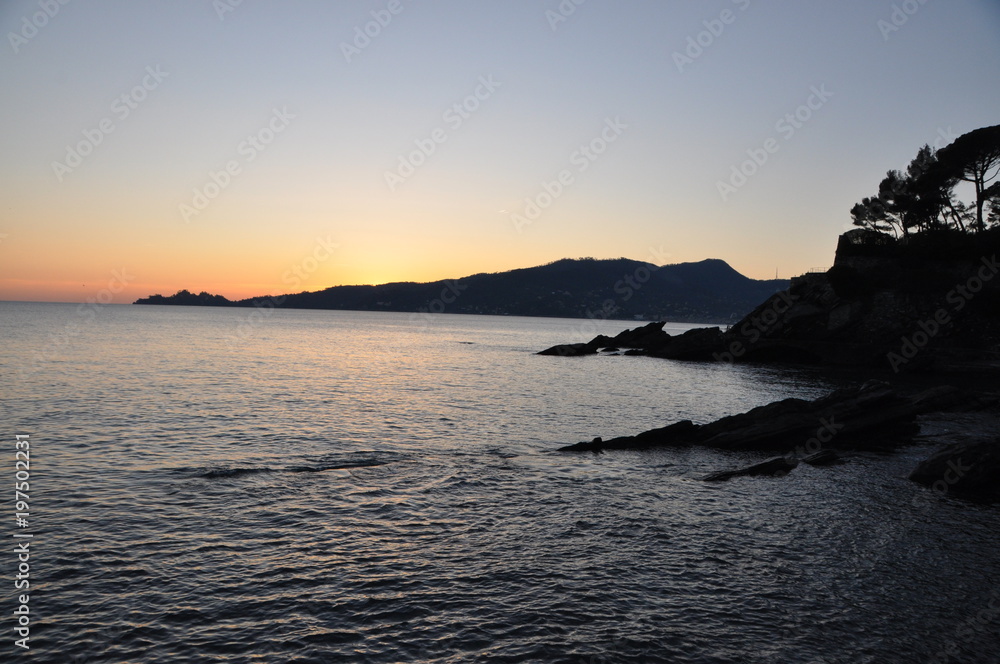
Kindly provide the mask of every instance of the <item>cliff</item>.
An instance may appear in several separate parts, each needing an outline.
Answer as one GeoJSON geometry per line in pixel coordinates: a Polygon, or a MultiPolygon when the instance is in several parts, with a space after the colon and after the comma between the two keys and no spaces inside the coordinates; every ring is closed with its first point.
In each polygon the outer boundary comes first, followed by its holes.
{"type": "Polygon", "coordinates": [[[835,264],[827,273],[803,275],[792,280],[789,289],[767,298],[730,329],[707,328],[672,337],[655,324],[610,337],[598,337],[587,343],[552,347],[543,354],[574,355],[594,353],[603,348],[628,348],[630,353],[677,359],[698,359],[736,362],[767,361],[884,367],[897,372],[941,368],[1000,368],[1000,263],[1000,228],[973,235],[955,232],[926,233],[898,241],[883,234],[854,229],[840,237],[835,264]]]}

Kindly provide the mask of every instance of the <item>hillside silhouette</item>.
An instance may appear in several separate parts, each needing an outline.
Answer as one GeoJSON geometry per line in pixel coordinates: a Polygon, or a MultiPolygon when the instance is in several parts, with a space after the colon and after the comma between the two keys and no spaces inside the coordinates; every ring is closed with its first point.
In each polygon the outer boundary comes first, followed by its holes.
{"type": "Polygon", "coordinates": [[[789,280],[753,280],[739,273],[724,261],[716,259],[662,266],[623,258],[602,260],[586,258],[559,260],[546,265],[497,273],[481,273],[458,279],[424,283],[400,282],[377,285],[337,286],[314,292],[256,297],[234,301],[204,292],[196,294],[183,290],[171,296],[155,295],[137,300],[135,304],[250,307],[259,306],[316,309],[505,315],[638,320],[665,320],[724,323],[737,321],[761,302],[789,285],[789,280]]]}

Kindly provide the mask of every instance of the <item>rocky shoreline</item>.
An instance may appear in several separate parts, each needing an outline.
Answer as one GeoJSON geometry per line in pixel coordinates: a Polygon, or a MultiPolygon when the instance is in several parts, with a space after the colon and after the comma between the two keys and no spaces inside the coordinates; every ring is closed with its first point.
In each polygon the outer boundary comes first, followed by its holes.
{"type": "Polygon", "coordinates": [[[685,420],[642,433],[605,440],[599,438],[562,447],[561,452],[602,452],[614,450],[643,450],[697,445],[721,450],[774,452],[781,455],[748,467],[720,471],[704,477],[703,481],[721,481],[740,476],[785,476],[801,462],[823,467],[843,462],[842,453],[864,451],[888,452],[911,442],[920,431],[920,418],[933,417],[939,419],[962,418],[962,436],[918,465],[909,478],[942,494],[991,502],[1000,501],[1000,395],[979,395],[947,385],[905,395],[882,381],[870,381],[859,387],[839,390],[815,400],[787,399],[701,425],[685,420]]]}
{"type": "Polygon", "coordinates": [[[606,353],[691,361],[782,363],[858,368],[870,376],[906,374],[926,385],[923,390],[904,393],[883,382],[873,381],[811,401],[789,398],[700,426],[687,420],[634,435],[579,443],[560,448],[568,453],[698,445],[722,450],[775,452],[782,455],[745,468],[718,471],[702,479],[715,482],[741,476],[786,475],[801,462],[824,466],[841,462],[841,451],[888,451],[911,442],[925,420],[934,417],[944,431],[959,432],[941,439],[949,444],[916,467],[910,478],[945,494],[1000,502],[1000,393],[985,396],[981,390],[959,389],[940,384],[977,375],[988,379],[988,391],[993,391],[1000,371],[1000,278],[1000,227],[973,235],[936,231],[900,240],[869,230],[853,230],[840,237],[834,266],[825,273],[811,273],[792,279],[790,289],[772,295],[741,321],[725,330],[715,327],[691,329],[677,336],[666,333],[659,321],[610,336],[600,335],[585,343],[560,344],[541,351],[540,355],[575,357],[606,353]]]}
{"type": "Polygon", "coordinates": [[[850,231],[841,237],[834,266],[824,273],[811,273],[792,279],[789,290],[774,293],[744,318],[725,330],[715,327],[693,329],[674,337],[663,331],[663,323],[652,323],[611,337],[600,335],[588,342],[557,345],[542,351],[543,355],[576,356],[599,353],[602,349],[669,359],[732,362],[775,362],[888,369],[895,373],[938,371],[1000,371],[1000,251],[1000,227],[972,236],[942,232],[898,242],[872,231],[850,231]]]}

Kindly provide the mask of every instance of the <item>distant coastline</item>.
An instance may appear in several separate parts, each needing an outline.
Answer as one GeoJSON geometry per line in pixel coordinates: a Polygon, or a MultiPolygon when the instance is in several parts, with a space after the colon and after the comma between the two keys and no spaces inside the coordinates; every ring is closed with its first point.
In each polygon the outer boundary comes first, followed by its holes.
{"type": "Polygon", "coordinates": [[[336,286],[319,291],[277,295],[265,295],[233,301],[221,295],[183,290],[168,296],[158,294],[136,300],[133,304],[160,305],[385,311],[421,314],[451,313],[462,314],[532,316],[634,321],[665,320],[702,323],[731,324],[741,319],[763,300],[789,287],[789,280],[753,280],[741,274],[720,259],[661,266],[623,258],[602,260],[588,258],[561,260],[542,266],[426,283],[401,282],[378,285],[336,286]]]}

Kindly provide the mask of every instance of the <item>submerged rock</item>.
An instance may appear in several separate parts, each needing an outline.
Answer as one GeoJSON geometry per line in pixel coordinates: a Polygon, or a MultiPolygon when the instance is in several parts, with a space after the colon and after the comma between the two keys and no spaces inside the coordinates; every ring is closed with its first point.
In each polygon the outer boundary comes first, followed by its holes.
{"type": "Polygon", "coordinates": [[[568,357],[589,355],[597,353],[599,346],[593,344],[593,342],[587,343],[560,344],[541,351],[536,354],[540,355],[561,356],[568,357]]]}
{"type": "Polygon", "coordinates": [[[801,459],[802,462],[814,466],[824,466],[837,464],[843,462],[840,456],[833,450],[825,449],[809,455],[801,459]]]}
{"type": "Polygon", "coordinates": [[[725,481],[734,477],[745,476],[763,476],[782,477],[798,466],[798,461],[794,458],[784,456],[770,459],[738,470],[722,471],[712,473],[702,478],[703,481],[725,481]]]}
{"type": "Polygon", "coordinates": [[[913,481],[931,488],[938,493],[992,502],[1000,501],[1000,437],[995,435],[987,439],[964,443],[952,444],[940,450],[919,464],[909,477],[913,481]]]}

